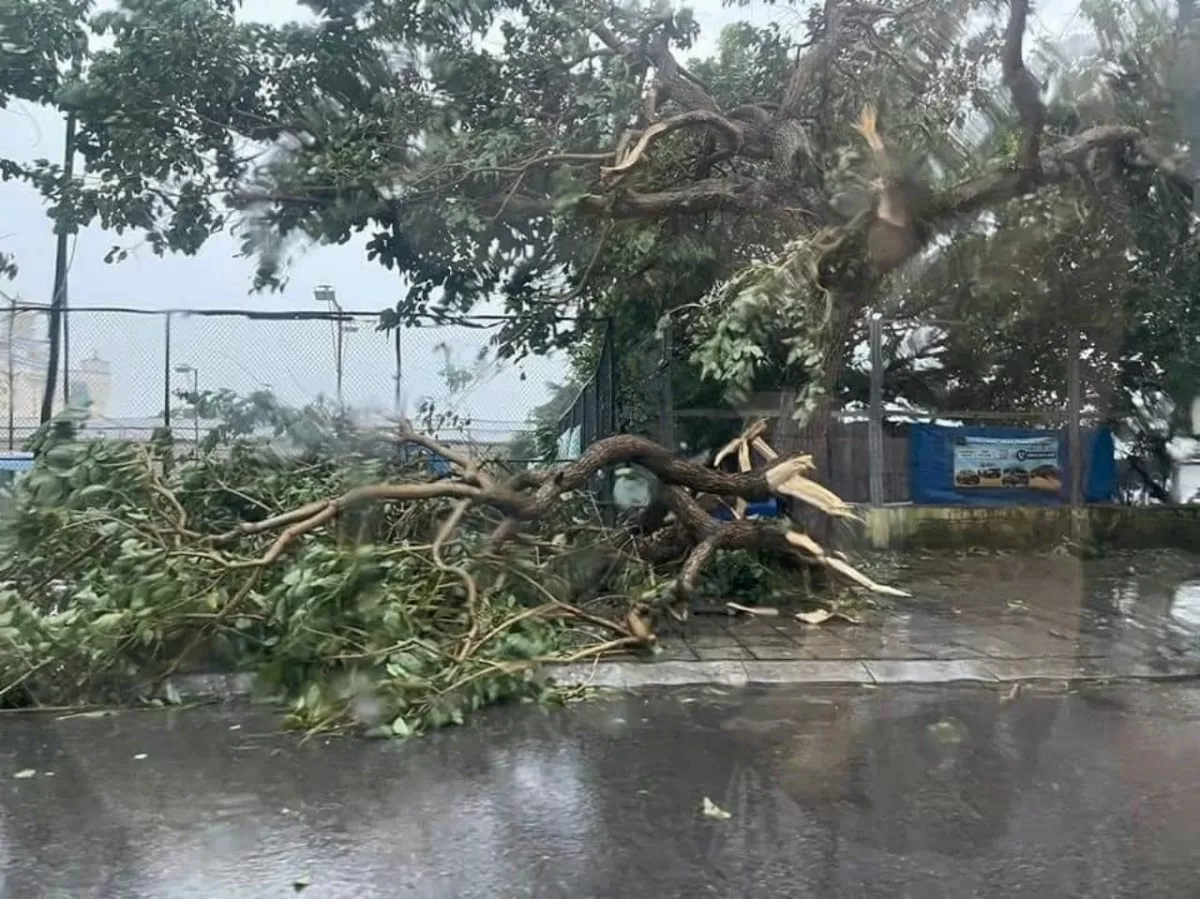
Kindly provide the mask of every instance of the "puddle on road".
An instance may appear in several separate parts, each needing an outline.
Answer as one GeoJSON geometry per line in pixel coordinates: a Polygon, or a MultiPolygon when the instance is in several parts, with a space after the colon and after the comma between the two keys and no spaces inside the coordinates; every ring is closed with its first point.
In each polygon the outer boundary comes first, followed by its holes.
{"type": "Polygon", "coordinates": [[[1200,630],[1200,581],[1191,581],[1182,584],[1175,590],[1169,613],[1172,619],[1193,629],[1200,630]]]}
{"type": "Polygon", "coordinates": [[[914,624],[945,623],[977,633],[999,624],[997,635],[1012,640],[1027,631],[1039,646],[1045,634],[1086,644],[1089,654],[1117,653],[1146,659],[1200,656],[1200,556],[1171,552],[1147,551],[1086,560],[1062,555],[928,555],[906,564],[905,586],[914,596],[895,607],[896,630],[907,631],[907,616],[914,616],[914,624]]]}

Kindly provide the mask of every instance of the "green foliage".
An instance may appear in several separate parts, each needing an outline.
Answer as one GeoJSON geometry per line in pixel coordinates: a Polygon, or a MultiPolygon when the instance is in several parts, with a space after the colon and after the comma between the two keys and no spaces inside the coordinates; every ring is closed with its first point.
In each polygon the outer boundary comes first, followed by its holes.
{"type": "Polygon", "coordinates": [[[697,596],[716,602],[733,600],[745,605],[769,605],[802,603],[811,597],[808,571],[791,570],[766,561],[747,551],[739,550],[720,554],[707,566],[697,596]]]}
{"type": "Polygon", "coordinates": [[[14,97],[37,102],[53,102],[59,90],[62,70],[86,53],[87,37],[84,25],[84,18],[92,6],[91,0],[2,0],[0,6],[0,75],[0,108],[4,108],[14,97]]]}
{"type": "Polygon", "coordinates": [[[556,461],[558,449],[558,429],[561,418],[569,410],[577,395],[579,389],[574,385],[546,384],[552,398],[531,412],[527,420],[527,430],[518,433],[511,442],[508,455],[512,460],[547,463],[556,461]]]}
{"type": "Polygon", "coordinates": [[[322,399],[298,409],[282,404],[271,390],[261,389],[244,396],[226,388],[213,391],[202,391],[198,394],[184,390],[177,391],[177,396],[188,404],[187,408],[176,408],[171,411],[176,418],[196,416],[212,424],[207,427],[200,448],[204,453],[250,438],[282,438],[300,454],[335,457],[342,451],[352,455],[356,447],[354,439],[345,436],[346,424],[339,411],[322,399]]]}
{"type": "MultiPolygon", "coordinates": [[[[654,407],[640,388],[649,382],[647,340],[666,314],[675,325],[675,395],[736,400],[754,388],[797,387],[802,411],[840,388],[845,399],[861,385],[828,382],[862,338],[862,310],[888,306],[902,316],[939,295],[967,321],[953,367],[987,397],[1003,382],[1030,403],[1054,380],[1047,341],[1060,338],[1044,289],[1026,291],[1029,315],[1003,317],[1019,284],[1044,272],[1077,207],[1108,203],[1107,221],[1091,218],[1071,253],[1075,262],[1099,264],[1140,252],[1130,284],[1119,286],[1131,342],[1117,353],[1143,382],[1169,358],[1183,383],[1194,374],[1187,341],[1161,322],[1193,319],[1181,300],[1194,250],[1180,233],[1179,185],[1113,153],[1060,189],[989,206],[990,218],[943,219],[941,241],[897,279],[842,278],[842,292],[826,292],[842,272],[814,274],[825,240],[873,203],[874,164],[851,126],[867,103],[877,105],[894,168],[938,190],[1013,161],[1021,130],[998,70],[1007,5],[968,0],[900,0],[893,4],[813,4],[763,27],[736,21],[724,30],[711,57],[688,59],[699,34],[693,17],[648,1],[599,8],[579,0],[474,0],[468,3],[317,2],[310,20],[276,27],[245,23],[228,0],[122,0],[97,12],[84,0],[4,0],[0,5],[0,105],[20,98],[76,113],[85,171],[67,184],[57,163],[0,160],[0,175],[35,185],[60,231],[98,224],[143,235],[156,252],[193,252],[238,215],[245,252],[257,255],[259,287],[282,284],[289,250],[299,240],[341,243],[365,234],[370,259],[402,274],[409,290],[383,320],[387,328],[419,316],[454,318],[490,302],[512,315],[495,344],[499,358],[571,346],[581,380],[592,362],[580,344],[598,317],[612,317],[621,355],[622,398],[629,430],[647,431],[654,407]],[[648,85],[663,87],[654,119],[714,108],[746,136],[735,148],[710,127],[681,127],[659,137],[629,173],[606,173],[623,132],[645,132],[648,85]],[[684,80],[706,99],[691,98],[657,56],[664,47],[689,73],[684,80]],[[819,61],[798,98],[788,94],[796,62],[819,61]],[[699,202],[698,195],[717,184],[740,202],[699,202]],[[953,276],[956,265],[982,277],[977,283],[953,276]],[[984,377],[990,366],[1026,378],[984,377]],[[1112,204],[1113,185],[1130,195],[1112,204]],[[975,343],[980,328],[998,336],[975,343]]],[[[1026,39],[1026,62],[1047,88],[1046,147],[1100,122],[1133,124],[1165,151],[1185,140],[1175,88],[1176,20],[1162,5],[1091,0],[1081,9],[1096,42],[1069,55],[1026,39]]],[[[967,382],[948,373],[928,394],[967,382]]]]}
{"type": "MultiPolygon", "coordinates": [[[[311,729],[351,725],[403,735],[455,722],[484,704],[513,699],[547,699],[556,695],[542,672],[544,661],[608,638],[588,625],[562,618],[551,598],[571,598],[595,584],[595,566],[583,562],[591,532],[583,507],[561,502],[548,526],[559,538],[529,541],[497,555],[478,552],[490,523],[484,512],[472,512],[443,548],[443,563],[468,570],[480,586],[479,600],[470,608],[462,581],[436,561],[429,548],[450,503],[436,500],[414,506],[364,505],[346,508],[332,524],[299,538],[274,565],[257,562],[277,533],[223,540],[212,536],[376,482],[421,482],[426,470],[373,438],[336,434],[301,454],[282,455],[262,445],[232,438],[221,450],[165,466],[157,448],[112,441],[81,441],[63,427],[42,431],[35,470],[17,482],[0,540],[0,696],[9,704],[53,704],[133,698],[181,658],[190,666],[257,670],[264,686],[288,697],[295,724],[311,729]]],[[[633,565],[613,585],[636,594],[649,583],[633,565]]],[[[213,400],[243,415],[246,407],[225,396],[213,400]]]]}
{"type": "Polygon", "coordinates": [[[752,263],[738,271],[712,298],[702,310],[698,332],[703,335],[691,358],[700,368],[701,376],[721,383],[734,402],[744,400],[763,367],[789,372],[803,387],[797,398],[797,414],[810,412],[824,388],[820,378],[821,365],[827,352],[833,313],[833,297],[821,286],[818,268],[830,238],[819,232],[815,237],[794,241],[776,261],[752,263]]]}

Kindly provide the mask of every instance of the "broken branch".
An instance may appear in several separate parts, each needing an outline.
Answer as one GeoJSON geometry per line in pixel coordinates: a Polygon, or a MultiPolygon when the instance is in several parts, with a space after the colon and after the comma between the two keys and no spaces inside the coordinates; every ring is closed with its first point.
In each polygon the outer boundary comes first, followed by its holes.
{"type": "Polygon", "coordinates": [[[609,176],[624,174],[632,170],[639,162],[646,151],[653,143],[671,132],[699,126],[709,128],[722,134],[736,147],[742,143],[744,135],[741,126],[719,114],[708,110],[695,110],[682,113],[652,124],[642,132],[632,149],[619,158],[615,165],[601,168],[601,173],[609,176]]]}
{"type": "Polygon", "coordinates": [[[1003,79],[1010,92],[1022,124],[1023,133],[1018,154],[1017,168],[1022,177],[1022,182],[1027,185],[1036,183],[1039,175],[1038,168],[1041,135],[1045,124],[1045,108],[1040,97],[1040,89],[1036,81],[1023,62],[1023,41],[1028,16],[1029,0],[1010,0],[1010,15],[1005,32],[1005,43],[1001,58],[1003,79]]]}

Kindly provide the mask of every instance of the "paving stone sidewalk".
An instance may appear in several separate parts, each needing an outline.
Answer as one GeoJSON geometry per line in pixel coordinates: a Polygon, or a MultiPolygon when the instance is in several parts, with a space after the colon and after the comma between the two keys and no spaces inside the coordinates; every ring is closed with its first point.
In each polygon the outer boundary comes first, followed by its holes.
{"type": "MultiPolygon", "coordinates": [[[[696,614],[679,632],[662,635],[659,654],[557,667],[553,673],[558,682],[622,688],[663,685],[858,684],[1049,681],[1200,678],[1200,557],[1144,552],[1097,561],[1049,556],[938,556],[905,563],[907,573],[897,581],[914,595],[862,613],[861,624],[833,623],[806,625],[785,613],[776,618],[731,617],[724,614],[696,614]]],[[[212,674],[177,678],[176,689],[186,697],[233,697],[251,692],[253,676],[212,674]]]]}
{"type": "Polygon", "coordinates": [[[616,687],[695,684],[845,683],[850,684],[916,683],[1191,677],[1200,675],[1200,562],[1178,559],[1168,572],[1156,556],[1146,555],[1132,561],[1123,559],[1093,563],[1049,557],[1022,558],[939,559],[916,573],[908,587],[915,596],[863,614],[862,624],[834,623],[807,625],[786,614],[775,618],[738,617],[716,614],[694,616],[677,635],[666,637],[656,656],[564,667],[555,672],[560,681],[616,687]],[[1195,617],[1179,611],[1195,602],[1195,617]]]}

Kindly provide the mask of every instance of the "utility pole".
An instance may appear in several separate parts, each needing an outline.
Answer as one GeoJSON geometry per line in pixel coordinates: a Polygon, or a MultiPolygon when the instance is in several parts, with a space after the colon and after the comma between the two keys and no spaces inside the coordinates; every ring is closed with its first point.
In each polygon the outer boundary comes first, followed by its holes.
{"type": "MultiPolygon", "coordinates": [[[[52,418],[60,354],[63,340],[69,336],[63,325],[64,315],[68,300],[68,234],[61,222],[56,225],[57,236],[53,292],[49,315],[49,347],[45,386],[40,413],[40,420],[43,424],[52,418]]],[[[64,192],[73,179],[77,123],[75,112],[70,109],[66,115],[63,169],[61,188],[64,192]]],[[[64,370],[64,399],[69,392],[68,373],[64,370]]]]}

